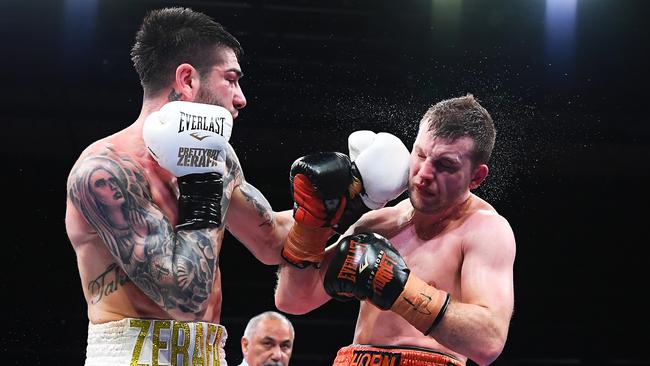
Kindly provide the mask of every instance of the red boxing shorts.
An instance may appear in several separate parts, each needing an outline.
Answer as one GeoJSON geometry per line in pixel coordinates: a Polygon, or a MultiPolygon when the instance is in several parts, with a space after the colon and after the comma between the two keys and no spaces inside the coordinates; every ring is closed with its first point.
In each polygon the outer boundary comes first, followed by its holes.
{"type": "Polygon", "coordinates": [[[465,364],[450,355],[418,347],[392,346],[351,345],[339,350],[332,366],[423,366],[427,365],[442,366],[464,366],[465,364]]]}

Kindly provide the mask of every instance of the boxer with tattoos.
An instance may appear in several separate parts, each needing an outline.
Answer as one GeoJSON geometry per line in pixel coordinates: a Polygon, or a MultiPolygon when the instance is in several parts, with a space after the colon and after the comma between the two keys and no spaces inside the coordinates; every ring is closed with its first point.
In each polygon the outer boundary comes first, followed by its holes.
{"type": "Polygon", "coordinates": [[[75,252],[89,318],[86,365],[180,364],[225,365],[224,346],[227,332],[220,323],[222,296],[218,257],[226,228],[264,264],[278,264],[283,240],[293,222],[291,211],[276,214],[262,194],[245,180],[237,156],[228,141],[234,120],[247,103],[239,83],[242,74],[239,61],[242,50],[239,42],[220,25],[206,15],[185,8],[168,8],[150,12],[143,21],[132,50],[132,58],[144,91],[141,112],[136,121],[121,131],[93,143],[84,150],[70,172],[67,185],[66,230],[75,252]]]}

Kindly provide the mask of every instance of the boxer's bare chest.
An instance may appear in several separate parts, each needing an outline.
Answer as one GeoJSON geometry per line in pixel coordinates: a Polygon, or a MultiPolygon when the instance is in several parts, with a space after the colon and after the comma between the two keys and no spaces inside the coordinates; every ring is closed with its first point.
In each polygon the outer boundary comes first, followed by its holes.
{"type": "MultiPolygon", "coordinates": [[[[460,233],[453,231],[439,234],[432,238],[424,239],[418,236],[413,224],[403,224],[398,233],[388,237],[390,241],[400,254],[413,274],[431,285],[452,293],[460,294],[460,272],[462,265],[462,241],[459,237],[460,233]]],[[[381,311],[375,307],[364,302],[361,306],[356,328],[354,342],[360,343],[406,345],[423,347],[447,352],[451,352],[436,342],[433,338],[425,337],[415,328],[399,319],[399,315],[392,312],[381,311]],[[373,326],[376,324],[391,324],[391,327],[373,326]]]]}
{"type": "Polygon", "coordinates": [[[418,236],[413,226],[409,226],[390,239],[393,244],[398,250],[413,273],[430,284],[451,291],[460,288],[460,272],[462,265],[462,233],[455,230],[441,233],[434,237],[423,239],[418,236]]]}

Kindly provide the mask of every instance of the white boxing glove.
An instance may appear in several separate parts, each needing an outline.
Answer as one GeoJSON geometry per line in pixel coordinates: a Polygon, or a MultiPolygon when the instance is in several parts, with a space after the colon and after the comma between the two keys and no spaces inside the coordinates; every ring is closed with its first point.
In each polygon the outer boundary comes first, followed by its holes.
{"type": "Polygon", "coordinates": [[[372,131],[368,130],[359,130],[350,134],[348,138],[348,144],[349,156],[351,161],[355,161],[359,154],[369,146],[373,143],[377,134],[372,131]]]}
{"type": "Polygon", "coordinates": [[[159,165],[178,177],[193,173],[217,172],[223,174],[225,163],[225,151],[232,131],[233,121],[231,113],[226,109],[220,106],[181,101],[176,101],[165,104],[159,111],[151,113],[144,122],[143,131],[143,139],[149,151],[159,165]]]}
{"type": "Polygon", "coordinates": [[[362,183],[360,189],[352,189],[347,201],[345,210],[340,220],[334,227],[335,231],[342,234],[366,212],[384,207],[388,202],[396,198],[407,189],[410,154],[408,150],[401,140],[392,134],[383,132],[377,133],[367,130],[360,130],[352,133],[348,138],[349,155],[352,161],[352,175],[355,180],[362,183]]]}
{"type": "Polygon", "coordinates": [[[350,135],[348,140],[351,160],[356,166],[362,179],[364,191],[360,194],[365,205],[372,210],[383,207],[390,201],[396,198],[407,189],[410,154],[407,148],[399,138],[389,133],[383,132],[378,133],[374,136],[370,136],[366,131],[358,131],[350,135]],[[357,156],[352,157],[352,151],[359,151],[357,156]],[[361,132],[365,135],[363,139],[359,139],[361,132]]]}
{"type": "Polygon", "coordinates": [[[166,104],[158,111],[151,113],[146,119],[143,126],[143,139],[150,153],[160,166],[176,176],[180,194],[178,200],[178,230],[192,230],[221,227],[222,221],[221,201],[223,194],[223,175],[225,171],[226,155],[229,148],[228,143],[232,130],[233,120],[229,111],[219,106],[181,101],[175,101],[166,104]]]}

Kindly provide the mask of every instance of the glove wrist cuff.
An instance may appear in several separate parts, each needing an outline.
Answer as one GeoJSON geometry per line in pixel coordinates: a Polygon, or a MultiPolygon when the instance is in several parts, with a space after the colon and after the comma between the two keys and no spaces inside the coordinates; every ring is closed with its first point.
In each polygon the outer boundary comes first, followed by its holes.
{"type": "Polygon", "coordinates": [[[301,268],[307,267],[303,262],[318,264],[323,260],[326,244],[333,231],[329,228],[317,228],[311,227],[295,222],[289,232],[285,240],[282,252],[282,257],[290,263],[301,268]]]}
{"type": "Polygon", "coordinates": [[[223,189],[223,179],[221,174],[214,172],[207,173],[197,173],[185,175],[177,178],[179,190],[178,211],[178,223],[176,227],[177,230],[194,230],[208,228],[216,228],[220,227],[222,223],[221,216],[221,201],[223,189]]]}
{"type": "Polygon", "coordinates": [[[446,292],[438,289],[428,284],[413,274],[410,274],[403,291],[391,307],[391,310],[401,316],[417,329],[421,331],[424,335],[429,335],[441,320],[448,306],[450,299],[450,295],[446,292]]]}
{"type": "Polygon", "coordinates": [[[304,269],[309,267],[320,268],[320,262],[313,262],[302,260],[296,257],[284,247],[281,251],[281,256],[286,262],[295,267],[300,269],[304,269]]]}

